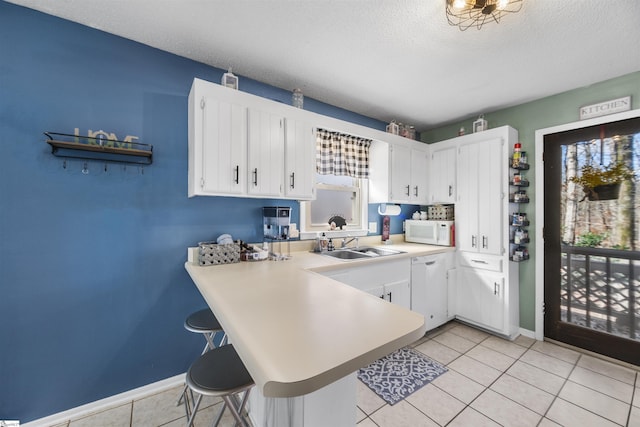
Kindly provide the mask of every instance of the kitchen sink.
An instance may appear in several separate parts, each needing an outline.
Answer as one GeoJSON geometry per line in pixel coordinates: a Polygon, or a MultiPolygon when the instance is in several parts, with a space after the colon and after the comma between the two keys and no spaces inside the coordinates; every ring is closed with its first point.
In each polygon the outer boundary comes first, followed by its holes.
{"type": "Polygon", "coordinates": [[[369,256],[382,256],[393,255],[402,253],[406,253],[403,251],[393,249],[373,247],[362,247],[358,248],[350,249],[356,252],[365,254],[369,256]]]}
{"type": "Polygon", "coordinates": [[[360,247],[358,248],[350,248],[324,252],[321,254],[328,256],[341,259],[361,259],[384,256],[399,254],[405,252],[392,249],[373,247],[360,247]]]}
{"type": "Polygon", "coordinates": [[[333,251],[324,252],[321,254],[328,256],[341,259],[354,259],[369,258],[369,255],[363,253],[357,252],[350,250],[335,250],[333,251]]]}

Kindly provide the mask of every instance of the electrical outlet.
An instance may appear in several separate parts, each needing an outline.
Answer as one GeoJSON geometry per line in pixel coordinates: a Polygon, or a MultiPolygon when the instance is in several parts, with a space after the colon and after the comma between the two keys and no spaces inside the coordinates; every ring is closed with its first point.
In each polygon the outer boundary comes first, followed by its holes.
{"type": "Polygon", "coordinates": [[[371,233],[376,233],[377,231],[377,222],[369,222],[369,230],[367,230],[371,233]]]}

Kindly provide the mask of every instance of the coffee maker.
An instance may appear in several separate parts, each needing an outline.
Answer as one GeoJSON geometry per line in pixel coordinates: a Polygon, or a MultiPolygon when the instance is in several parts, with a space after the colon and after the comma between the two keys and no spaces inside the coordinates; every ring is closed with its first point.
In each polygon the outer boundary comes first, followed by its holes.
{"type": "Polygon", "coordinates": [[[290,258],[289,241],[289,232],[291,211],[291,207],[263,207],[263,233],[265,242],[269,244],[269,248],[270,258],[274,260],[281,260],[290,258]],[[286,242],[286,255],[282,250],[282,242],[286,242]],[[276,253],[274,250],[274,241],[277,242],[278,250],[276,253]]]}

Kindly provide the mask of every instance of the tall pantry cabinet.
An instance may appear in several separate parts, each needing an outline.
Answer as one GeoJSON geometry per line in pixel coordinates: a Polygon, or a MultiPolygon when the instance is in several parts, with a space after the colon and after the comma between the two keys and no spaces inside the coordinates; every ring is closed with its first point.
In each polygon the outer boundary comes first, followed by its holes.
{"type": "Polygon", "coordinates": [[[458,319],[510,338],[515,338],[519,332],[519,274],[518,263],[509,261],[509,200],[508,196],[509,174],[509,153],[518,139],[518,132],[508,125],[432,144],[432,152],[441,147],[456,147],[455,225],[457,265],[453,306],[458,319]]]}

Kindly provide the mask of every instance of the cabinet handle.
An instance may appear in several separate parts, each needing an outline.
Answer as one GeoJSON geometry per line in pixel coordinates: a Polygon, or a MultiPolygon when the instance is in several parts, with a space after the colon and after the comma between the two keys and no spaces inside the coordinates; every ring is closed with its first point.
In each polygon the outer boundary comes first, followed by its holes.
{"type": "Polygon", "coordinates": [[[435,263],[435,261],[428,261],[430,262],[425,262],[425,265],[434,265],[435,263]]]}
{"type": "Polygon", "coordinates": [[[499,289],[499,284],[496,282],[494,282],[494,295],[498,295],[499,289]]]}
{"type": "Polygon", "coordinates": [[[293,189],[295,188],[295,174],[293,171],[290,176],[290,188],[293,189]]]}
{"type": "Polygon", "coordinates": [[[483,260],[480,260],[472,259],[471,262],[482,264],[488,264],[488,262],[483,260]]]}
{"type": "Polygon", "coordinates": [[[235,168],[235,176],[234,180],[236,184],[239,184],[239,166],[238,164],[235,168]]]}
{"type": "Polygon", "coordinates": [[[253,182],[254,186],[257,186],[258,184],[258,170],[256,167],[253,172],[254,178],[253,182]]]}
{"type": "Polygon", "coordinates": [[[488,246],[488,238],[486,236],[482,236],[482,242],[483,248],[487,248],[488,246]]]}
{"type": "Polygon", "coordinates": [[[450,198],[452,195],[452,187],[450,184],[448,187],[448,194],[450,198]]]}
{"type": "Polygon", "coordinates": [[[476,246],[476,237],[472,235],[471,238],[472,236],[472,247],[475,248],[476,246]]]}
{"type": "Polygon", "coordinates": [[[410,185],[407,185],[406,188],[406,195],[409,196],[410,196],[410,185]]]}
{"type": "Polygon", "coordinates": [[[391,302],[392,302],[392,292],[388,292],[388,294],[387,294],[389,298],[388,301],[391,302]]]}
{"type": "Polygon", "coordinates": [[[415,188],[414,193],[415,197],[418,197],[418,186],[413,187],[415,188]]]}

